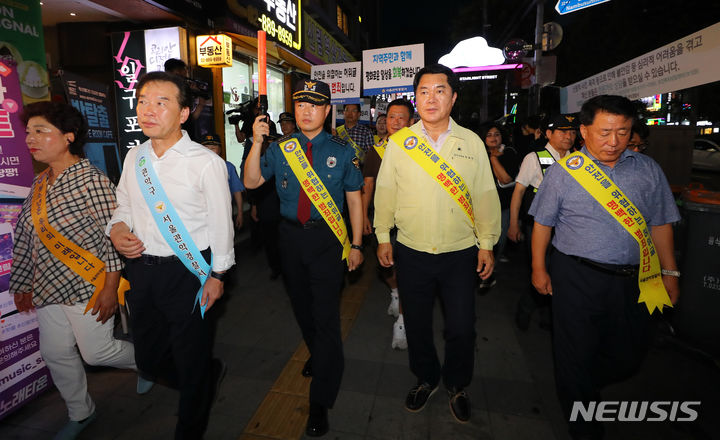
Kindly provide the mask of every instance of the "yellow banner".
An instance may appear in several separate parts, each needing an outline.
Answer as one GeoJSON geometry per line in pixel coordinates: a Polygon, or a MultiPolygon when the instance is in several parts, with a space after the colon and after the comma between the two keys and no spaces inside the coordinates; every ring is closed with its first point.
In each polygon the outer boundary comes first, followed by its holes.
{"type": "Polygon", "coordinates": [[[344,125],[342,125],[336,128],[337,135],[341,137],[341,138],[349,143],[353,148],[359,160],[364,161],[364,152],[350,136],[347,130],[344,125]]]}
{"type": "MultiPolygon", "coordinates": [[[[105,285],[105,264],[98,258],[66,238],[51,226],[48,219],[46,201],[48,178],[48,169],[39,176],[38,183],[32,197],[32,207],[31,211],[33,223],[37,234],[41,242],[51,253],[55,257],[83,279],[97,288],[88,303],[84,313],[86,313],[93,308],[99,293],[105,285]]],[[[124,294],[129,288],[129,282],[122,277],[118,287],[118,303],[124,306],[124,294]]]]}
{"type": "Polygon", "coordinates": [[[662,305],[673,307],[662,281],[660,262],[653,244],[648,227],[641,213],[612,181],[594,162],[581,152],[576,152],[557,162],[619,223],[637,241],[640,251],[640,263],[638,280],[640,291],[638,302],[644,302],[651,314],[656,307],[662,312],[662,305]]]}
{"type": "Polygon", "coordinates": [[[351,247],[346,228],[341,212],[321,180],[317,175],[308,160],[297,139],[293,138],[279,144],[280,147],[294,174],[300,183],[301,187],[315,207],[329,226],[343,247],[342,258],[344,261],[349,254],[351,247]]]}
{"type": "Polygon", "coordinates": [[[382,160],[383,159],[387,144],[387,140],[384,139],[377,142],[374,144],[374,148],[382,160]]]}
{"type": "Polygon", "coordinates": [[[460,205],[471,221],[474,227],[474,220],[472,203],[469,191],[461,176],[452,168],[450,164],[420,138],[417,137],[413,131],[408,128],[403,128],[390,137],[394,142],[405,152],[439,184],[443,187],[452,198],[460,205]]]}

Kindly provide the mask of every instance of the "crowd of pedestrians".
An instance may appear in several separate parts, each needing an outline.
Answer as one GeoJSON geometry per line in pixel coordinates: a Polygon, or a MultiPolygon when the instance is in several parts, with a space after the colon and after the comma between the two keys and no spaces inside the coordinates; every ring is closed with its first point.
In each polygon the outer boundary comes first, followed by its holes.
{"type": "MultiPolygon", "coordinates": [[[[280,137],[274,137],[274,124],[258,110],[238,133],[247,150],[240,170],[220,157],[221,139],[212,133],[196,144],[181,127],[192,117],[192,96],[182,76],[164,72],[147,73],[138,83],[137,121],[149,140],[128,152],[117,188],[82,155],[87,125],[75,108],[59,103],[38,103],[25,107],[26,142],[34,159],[49,166],[37,176],[18,220],[10,286],[19,312],[37,309],[41,353],[67,406],[69,420],[55,438],[72,440],[95,418],[95,406],[88,392],[82,363],[137,370],[137,393],[144,394],[157,383],[178,389],[180,395],[175,439],[203,438],[211,407],[227,366],[212,354],[212,329],[228,270],[235,264],[234,230],[245,225],[243,204],[250,202],[250,220],[259,226],[273,279],[282,277],[301,335],[311,354],[301,373],[311,379],[306,435],[321,436],[328,432],[344,369],[339,308],[345,276],[376,255],[390,296],[387,314],[394,316],[391,347],[407,351],[409,368],[416,378],[405,397],[405,409],[420,412],[442,384],[452,416],[461,424],[472,418],[471,395],[476,348],[476,295],[493,288],[495,267],[516,264],[505,251],[508,241],[525,242],[533,273],[517,306],[516,325],[526,331],[532,311],[545,304],[547,328],[553,331],[557,392],[566,416],[574,403],[598,400],[601,387],[632,374],[646,351],[653,308],[676,303],[679,293],[671,224],[680,219],[660,166],[642,152],[647,146],[647,134],[627,98],[603,95],[585,102],[579,116],[559,114],[528,118],[517,128],[490,121],[476,133],[459,125],[451,116],[460,86],[455,73],[436,63],[419,70],[414,79],[414,101],[394,99],[376,119],[376,132],[359,122],[360,106],[352,103],[344,107],[345,124],[330,132],[324,128],[331,110],[329,85],[320,81],[299,81],[293,92],[293,111],[279,115],[280,137]],[[128,304],[133,343],[112,338],[113,316],[121,303],[128,304]],[[438,297],[443,315],[444,357],[439,357],[433,339],[433,308],[438,297]],[[67,254],[82,256],[92,269],[77,269],[67,254]]],[[[598,422],[570,422],[571,437],[598,440],[604,433],[598,422]]]]}

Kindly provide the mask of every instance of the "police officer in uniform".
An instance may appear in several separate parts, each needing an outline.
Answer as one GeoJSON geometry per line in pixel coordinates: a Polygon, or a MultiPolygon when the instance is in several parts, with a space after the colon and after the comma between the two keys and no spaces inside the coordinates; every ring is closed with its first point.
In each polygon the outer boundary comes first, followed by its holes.
{"type": "Polygon", "coordinates": [[[363,179],[354,150],[343,140],[323,130],[323,124],[330,111],[330,89],[326,83],[318,81],[300,81],[293,96],[296,121],[299,130],[283,137],[271,145],[261,158],[262,137],[270,132],[262,116],[256,118],[253,128],[253,145],[245,164],[244,181],[247,188],[256,188],[268,179],[275,177],[282,219],[279,230],[282,272],[294,313],[311,356],[302,371],[303,376],[312,376],[310,391],[310,409],[306,432],[307,436],[323,436],[328,430],[327,409],[333,406],[339,390],[344,364],[340,326],[339,305],[344,272],[342,256],[343,247],[323,217],[311,203],[279,145],[294,139],[300,146],[316,174],[341,213],[346,197],[352,229],[352,247],[346,261],[350,271],[356,269],[363,261],[361,244],[363,219],[361,193],[363,179]]]}

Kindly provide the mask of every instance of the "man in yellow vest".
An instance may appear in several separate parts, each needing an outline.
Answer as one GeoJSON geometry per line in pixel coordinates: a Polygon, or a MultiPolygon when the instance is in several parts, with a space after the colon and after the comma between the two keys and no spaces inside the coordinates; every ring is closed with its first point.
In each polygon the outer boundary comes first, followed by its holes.
{"type": "Polygon", "coordinates": [[[416,75],[414,80],[417,108],[421,121],[408,128],[403,128],[390,137],[376,182],[374,226],[379,245],[377,253],[380,264],[385,267],[396,266],[400,300],[403,308],[410,368],[418,380],[406,397],[405,406],[411,412],[421,411],[442,380],[448,391],[452,415],[462,423],[470,419],[470,402],[467,391],[473,376],[475,341],[475,291],[478,276],[485,279],[491,275],[494,264],[492,249],[500,234],[500,205],[489,160],[482,141],[471,131],[459,126],[449,115],[456,100],[459,82],[454,72],[445,66],[436,64],[424,67],[416,75]],[[436,294],[443,303],[444,318],[445,358],[441,364],[434,346],[432,325],[433,305],[436,294]],[[394,257],[389,232],[394,225],[399,229],[394,257]]]}
{"type": "Polygon", "coordinates": [[[581,150],[554,164],[547,172],[529,211],[535,220],[532,238],[532,283],[540,294],[552,295],[553,317],[553,345],[556,385],[561,405],[569,422],[571,437],[581,439],[599,439],[604,435],[601,423],[577,415],[579,405],[585,407],[601,400],[600,389],[604,386],[632,375],[644,357],[650,341],[650,314],[657,308],[676,303],[679,294],[677,265],[674,256],[672,223],[679,221],[680,217],[666,178],[658,164],[646,155],[627,149],[633,122],[637,116],[632,102],[621,96],[601,95],[586,101],[580,112],[580,131],[586,143],[581,150]],[[547,266],[546,255],[553,228],[552,248],[547,266]]]}

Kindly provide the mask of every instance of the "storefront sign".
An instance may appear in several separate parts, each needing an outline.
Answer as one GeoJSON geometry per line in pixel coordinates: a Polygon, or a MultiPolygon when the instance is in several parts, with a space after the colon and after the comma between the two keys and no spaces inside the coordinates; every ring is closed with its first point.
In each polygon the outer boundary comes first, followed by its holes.
{"type": "Polygon", "coordinates": [[[332,64],[328,64],[317,66],[312,66],[311,71],[311,78],[325,82],[330,86],[331,92],[331,103],[335,104],[356,103],[360,103],[360,88],[361,62],[349,62],[351,63],[332,64]]]}
{"type": "Polygon", "coordinates": [[[305,57],[314,64],[327,64],[344,63],[352,61],[355,59],[345,48],[308,14],[304,12],[305,57]]]}
{"type": "Polygon", "coordinates": [[[393,93],[412,92],[412,85],[415,75],[424,65],[424,45],[419,43],[414,45],[400,46],[368,50],[363,51],[363,82],[364,96],[393,93]]]}
{"type": "Polygon", "coordinates": [[[23,106],[23,101],[17,66],[11,61],[0,62],[0,197],[5,197],[23,199],[28,195],[34,175],[31,157],[25,142],[25,127],[20,118],[23,106]]]}
{"type": "Polygon", "coordinates": [[[15,61],[22,92],[22,101],[26,104],[39,101],[49,100],[49,85],[45,54],[41,11],[41,7],[38,1],[3,1],[0,7],[0,52],[5,60],[10,59],[15,61]]]}
{"type": "Polygon", "coordinates": [[[232,40],[228,35],[220,34],[218,35],[201,35],[196,37],[196,42],[198,65],[205,67],[232,67],[232,40]]]}
{"type": "Polygon", "coordinates": [[[585,101],[597,95],[608,94],[621,95],[633,100],[648,96],[680,90],[716,81],[720,78],[720,64],[707,61],[720,59],[720,22],[633,59],[627,62],[561,89],[561,113],[570,113],[577,112],[585,101]]]}
{"type": "Polygon", "coordinates": [[[302,15],[301,8],[301,0],[264,0],[259,7],[258,21],[261,29],[267,33],[268,38],[276,40],[283,45],[290,49],[301,50],[301,19],[302,15]]]}
{"type": "Polygon", "coordinates": [[[160,71],[164,71],[164,64],[167,60],[172,58],[179,59],[187,59],[186,46],[186,32],[184,28],[178,27],[169,27],[171,28],[150,29],[144,31],[146,62],[146,66],[147,72],[160,71]]]}
{"type": "Polygon", "coordinates": [[[115,79],[114,84],[118,133],[118,143],[120,150],[121,161],[124,161],[127,150],[141,144],[146,138],[138,124],[136,110],[136,87],[139,77],[146,72],[144,35],[143,31],[125,32],[112,34],[112,43],[114,74],[115,79]]]}

